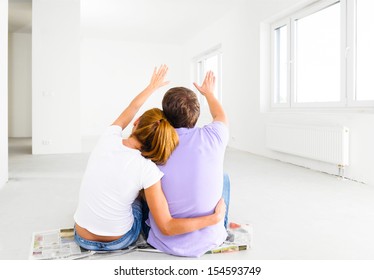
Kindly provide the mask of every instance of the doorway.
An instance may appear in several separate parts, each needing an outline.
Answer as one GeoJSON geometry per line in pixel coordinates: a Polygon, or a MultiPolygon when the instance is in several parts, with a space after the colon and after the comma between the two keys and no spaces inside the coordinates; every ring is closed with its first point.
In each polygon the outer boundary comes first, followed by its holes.
{"type": "Polygon", "coordinates": [[[22,153],[31,154],[32,120],[32,0],[9,0],[8,19],[8,138],[9,158],[13,155],[15,144],[18,148],[21,144],[21,149],[22,153]]]}

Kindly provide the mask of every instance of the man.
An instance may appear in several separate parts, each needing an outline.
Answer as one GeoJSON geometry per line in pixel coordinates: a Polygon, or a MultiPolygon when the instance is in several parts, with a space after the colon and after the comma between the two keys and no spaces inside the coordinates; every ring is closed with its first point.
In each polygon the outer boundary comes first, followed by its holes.
{"type": "MultiPolygon", "coordinates": [[[[209,214],[213,212],[218,200],[223,196],[228,209],[230,183],[227,176],[223,179],[223,163],[225,150],[229,137],[227,118],[222,106],[214,95],[215,77],[211,71],[206,74],[202,85],[193,84],[206,99],[213,119],[212,123],[201,128],[195,127],[200,113],[200,106],[195,93],[187,88],[180,87],[172,88],[165,94],[162,104],[165,116],[176,129],[179,136],[179,144],[165,165],[159,167],[165,175],[162,179],[162,187],[166,197],[171,215],[175,218],[184,217],[195,217],[209,214]]],[[[164,252],[175,255],[182,256],[197,257],[202,255],[209,250],[218,246],[227,238],[227,213],[224,221],[214,225],[190,233],[173,236],[164,236],[159,229],[150,213],[148,223],[151,227],[147,241],[152,246],[164,252]]]]}

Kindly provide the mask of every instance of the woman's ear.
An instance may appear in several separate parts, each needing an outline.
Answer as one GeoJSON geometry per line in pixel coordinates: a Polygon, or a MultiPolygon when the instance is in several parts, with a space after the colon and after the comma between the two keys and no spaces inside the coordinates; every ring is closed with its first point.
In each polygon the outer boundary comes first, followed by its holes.
{"type": "Polygon", "coordinates": [[[139,116],[134,122],[133,125],[135,127],[138,125],[140,118],[139,116]]]}
{"type": "Polygon", "coordinates": [[[140,117],[139,117],[134,121],[132,131],[133,133],[136,129],[139,123],[140,117]]]}

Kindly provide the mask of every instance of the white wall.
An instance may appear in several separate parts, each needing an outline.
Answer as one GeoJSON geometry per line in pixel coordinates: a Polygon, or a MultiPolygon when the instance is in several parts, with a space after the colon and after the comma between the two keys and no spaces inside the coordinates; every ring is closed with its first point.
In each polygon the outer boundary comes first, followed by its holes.
{"type": "Polygon", "coordinates": [[[9,68],[8,78],[9,96],[8,94],[9,102],[8,112],[9,116],[9,137],[31,137],[32,132],[31,127],[31,122],[32,118],[31,111],[31,97],[32,93],[31,86],[31,33],[9,33],[9,48],[8,50],[9,54],[8,59],[9,68]]]}
{"type": "MultiPolygon", "coordinates": [[[[182,74],[182,48],[178,45],[132,42],[117,39],[99,38],[83,36],[81,44],[81,131],[83,139],[83,151],[89,151],[92,145],[91,140],[95,141],[96,137],[102,133],[103,129],[112,123],[136,95],[148,85],[154,67],[163,64],[167,64],[169,68],[167,78],[171,83],[167,86],[157,91],[143,106],[138,115],[150,108],[155,107],[161,108],[161,101],[164,93],[168,88],[185,84],[185,80],[182,74]]],[[[125,132],[130,133],[129,128],[125,132]]]]}
{"type": "MultiPolygon", "coordinates": [[[[291,5],[298,4],[300,0],[282,0],[267,6],[259,1],[243,1],[242,5],[231,11],[227,15],[203,30],[184,46],[174,45],[149,44],[89,37],[79,38],[79,8],[78,1],[46,0],[33,0],[33,153],[58,153],[79,151],[81,137],[97,136],[113,121],[128,103],[147,83],[153,67],[166,62],[170,67],[169,78],[173,82],[170,86],[186,85],[191,86],[190,74],[191,58],[217,45],[222,43],[223,57],[223,104],[229,116],[231,137],[230,146],[256,154],[278,159],[332,173],[337,173],[337,168],[327,164],[272,152],[265,147],[265,124],[275,121],[292,123],[339,124],[349,127],[351,132],[351,163],[346,172],[347,177],[374,185],[374,174],[371,170],[371,160],[374,155],[372,145],[374,138],[374,132],[368,128],[373,127],[374,115],[356,112],[305,112],[279,113],[269,112],[266,102],[267,87],[260,83],[263,78],[260,74],[263,69],[260,58],[264,56],[265,47],[261,43],[260,23],[291,5]]],[[[161,104],[162,93],[159,92],[147,102],[143,110],[161,104]]]]}
{"type": "Polygon", "coordinates": [[[73,153],[81,151],[80,121],[80,0],[33,0],[32,15],[32,114],[32,140],[33,154],[73,153]]]}
{"type": "Polygon", "coordinates": [[[260,72],[262,70],[260,57],[264,56],[265,46],[260,46],[261,37],[260,28],[263,21],[287,8],[291,5],[296,5],[301,1],[293,0],[288,1],[280,1],[276,4],[265,6],[259,1],[247,2],[204,30],[186,45],[185,52],[187,56],[186,64],[190,63],[192,57],[218,44],[222,43],[223,57],[223,104],[228,114],[230,121],[230,131],[231,137],[230,146],[256,154],[309,167],[314,169],[337,174],[339,170],[335,166],[273,152],[265,148],[265,128],[267,123],[275,122],[317,124],[337,124],[344,125],[350,128],[351,136],[350,166],[346,168],[346,177],[367,183],[374,184],[374,175],[371,161],[374,155],[374,132],[372,128],[374,124],[374,115],[360,112],[309,112],[275,113],[267,111],[265,103],[268,99],[260,94],[268,94],[266,86],[260,84],[262,79],[260,72]]]}
{"type": "Polygon", "coordinates": [[[8,180],[8,68],[7,62],[8,60],[8,0],[0,0],[0,62],[1,60],[0,67],[0,190],[8,180]]]}

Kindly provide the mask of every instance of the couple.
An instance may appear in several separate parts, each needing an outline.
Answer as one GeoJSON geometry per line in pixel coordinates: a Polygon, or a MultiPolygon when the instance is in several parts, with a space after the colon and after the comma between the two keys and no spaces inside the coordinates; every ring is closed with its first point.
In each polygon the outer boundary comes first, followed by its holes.
{"type": "Polygon", "coordinates": [[[163,111],[156,108],[148,110],[134,122],[131,135],[125,139],[121,137],[122,132],[130,123],[140,108],[152,93],[169,82],[165,81],[168,68],[163,64],[159,69],[155,68],[149,85],[133,99],[129,105],[105,132],[90,156],[81,186],[78,206],[74,216],[75,224],[75,239],[82,248],[95,251],[123,249],[135,243],[141,231],[150,245],[166,253],[179,256],[197,257],[222,244],[227,236],[227,214],[230,184],[227,176],[223,177],[223,158],[228,139],[227,118],[221,105],[214,95],[215,78],[212,72],[208,72],[201,86],[194,84],[201,94],[205,96],[213,119],[212,123],[201,128],[194,127],[200,114],[200,107],[195,93],[187,88],[181,87],[172,88],[166,92],[162,102],[163,111]],[[144,195],[139,195],[144,189],[144,195]]]}

